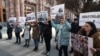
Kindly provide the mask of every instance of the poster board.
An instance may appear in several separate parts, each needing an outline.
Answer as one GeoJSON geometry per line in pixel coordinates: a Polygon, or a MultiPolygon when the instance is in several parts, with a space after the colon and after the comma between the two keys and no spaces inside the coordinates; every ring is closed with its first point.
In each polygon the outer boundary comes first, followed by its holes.
{"type": "Polygon", "coordinates": [[[57,14],[59,16],[64,15],[64,10],[65,12],[64,8],[65,10],[64,6],[65,8],[64,4],[59,4],[61,5],[57,5],[50,8],[50,14],[52,19],[56,19],[55,18],[57,14]],[[60,11],[60,12],[59,13],[59,11],[60,11]]]}
{"type": "Polygon", "coordinates": [[[89,21],[94,22],[94,23],[98,29],[99,27],[100,29],[100,12],[90,12],[86,13],[80,13],[79,20],[79,25],[82,26],[86,23],[85,22],[89,21]]]}
{"type": "Polygon", "coordinates": [[[71,34],[71,42],[73,47],[75,51],[77,51],[85,56],[93,56],[93,55],[90,50],[90,48],[93,48],[93,38],[88,37],[76,34],[72,33],[71,34]]]}
{"type": "Polygon", "coordinates": [[[36,21],[36,17],[34,12],[27,14],[26,20],[28,21],[26,22],[32,22],[36,21]]]}
{"type": "Polygon", "coordinates": [[[38,22],[47,22],[48,16],[48,11],[41,11],[37,13],[38,22]]]}

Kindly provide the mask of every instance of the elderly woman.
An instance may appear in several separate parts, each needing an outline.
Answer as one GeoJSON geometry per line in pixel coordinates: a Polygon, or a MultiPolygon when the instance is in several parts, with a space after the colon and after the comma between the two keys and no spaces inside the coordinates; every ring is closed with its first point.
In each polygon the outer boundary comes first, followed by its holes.
{"type": "MultiPolygon", "coordinates": [[[[89,37],[93,38],[93,48],[90,48],[90,50],[93,54],[95,56],[100,56],[100,34],[97,30],[95,24],[92,22],[86,22],[84,26],[82,28],[78,33],[79,34],[89,37]]],[[[76,51],[74,51],[74,56],[85,56],[76,51]]]]}

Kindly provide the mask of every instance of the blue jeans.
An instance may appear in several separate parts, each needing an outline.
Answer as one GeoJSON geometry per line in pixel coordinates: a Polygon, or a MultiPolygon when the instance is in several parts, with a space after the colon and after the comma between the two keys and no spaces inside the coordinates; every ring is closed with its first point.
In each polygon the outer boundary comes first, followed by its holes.
{"type": "Polygon", "coordinates": [[[36,46],[38,49],[39,39],[34,39],[35,48],[36,46]]]}

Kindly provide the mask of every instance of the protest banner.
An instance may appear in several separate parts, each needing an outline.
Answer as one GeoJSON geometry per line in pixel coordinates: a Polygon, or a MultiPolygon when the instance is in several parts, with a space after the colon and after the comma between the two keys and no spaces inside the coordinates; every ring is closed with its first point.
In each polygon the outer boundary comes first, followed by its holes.
{"type": "Polygon", "coordinates": [[[10,25],[11,24],[15,24],[16,22],[16,17],[9,17],[8,21],[10,25]]]}
{"type": "Polygon", "coordinates": [[[64,9],[65,5],[63,4],[59,4],[61,5],[57,5],[50,8],[50,13],[51,19],[53,19],[55,23],[59,23],[60,19],[59,18],[64,15],[64,13],[65,9],[64,11],[65,7],[64,9]]]}
{"type": "Polygon", "coordinates": [[[100,29],[100,12],[90,12],[86,13],[80,13],[79,20],[79,25],[82,26],[86,23],[85,22],[89,21],[94,22],[94,23],[98,29],[99,27],[100,29]]]}
{"type": "Polygon", "coordinates": [[[71,34],[71,39],[72,47],[73,47],[75,51],[77,51],[85,56],[93,56],[93,55],[90,50],[90,48],[93,48],[93,38],[80,35],[72,33],[71,34]]]}
{"type": "Polygon", "coordinates": [[[48,16],[48,11],[42,11],[37,13],[38,22],[47,22],[48,16]]]}
{"type": "Polygon", "coordinates": [[[32,22],[36,21],[36,17],[34,12],[27,14],[26,20],[28,21],[26,22],[32,22]]]}

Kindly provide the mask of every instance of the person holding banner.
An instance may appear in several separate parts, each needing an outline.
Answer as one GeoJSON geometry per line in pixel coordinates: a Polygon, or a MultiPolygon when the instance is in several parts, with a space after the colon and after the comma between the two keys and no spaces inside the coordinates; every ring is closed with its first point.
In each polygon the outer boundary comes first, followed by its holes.
{"type": "Polygon", "coordinates": [[[15,32],[16,40],[15,44],[20,44],[21,42],[20,34],[22,30],[22,29],[19,22],[17,22],[15,26],[15,32]]]}
{"type": "Polygon", "coordinates": [[[69,34],[70,36],[70,31],[71,27],[70,23],[67,21],[66,20],[64,16],[61,16],[60,19],[60,24],[55,24],[51,19],[51,23],[53,27],[57,30],[59,30],[58,33],[57,37],[58,35],[57,39],[57,45],[59,52],[59,56],[62,56],[62,51],[64,51],[64,56],[68,56],[68,51],[67,53],[68,49],[69,41],[70,37],[69,34]]]}
{"type": "Polygon", "coordinates": [[[13,24],[10,24],[8,21],[7,23],[7,32],[8,38],[5,40],[11,40],[12,38],[13,26],[13,24]]]}
{"type": "Polygon", "coordinates": [[[50,21],[49,19],[46,23],[42,23],[42,24],[44,27],[43,35],[45,43],[46,49],[46,51],[42,54],[46,54],[48,56],[50,53],[51,45],[52,33],[52,26],[50,21]]]}
{"type": "Polygon", "coordinates": [[[39,23],[35,22],[34,21],[33,30],[32,36],[33,35],[32,37],[34,41],[35,47],[33,50],[34,51],[38,51],[39,39],[39,29],[38,24],[39,23]]]}
{"type": "MultiPolygon", "coordinates": [[[[92,51],[93,56],[100,56],[100,32],[98,32],[94,23],[92,22],[86,22],[84,26],[83,26],[81,30],[79,30],[78,34],[79,34],[89,37],[93,38],[93,48],[90,48],[91,53],[92,51]]],[[[84,55],[79,53],[80,52],[74,51],[74,56],[83,56],[81,55],[85,56],[84,55]]]]}
{"type": "Polygon", "coordinates": [[[29,47],[31,38],[31,34],[30,33],[31,27],[29,22],[26,22],[24,32],[25,44],[23,47],[29,47]]]}

